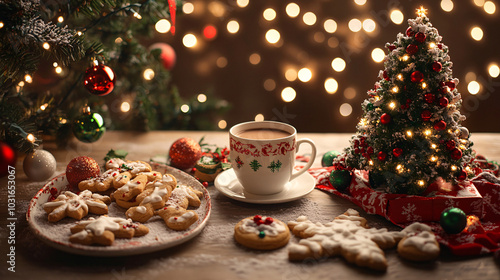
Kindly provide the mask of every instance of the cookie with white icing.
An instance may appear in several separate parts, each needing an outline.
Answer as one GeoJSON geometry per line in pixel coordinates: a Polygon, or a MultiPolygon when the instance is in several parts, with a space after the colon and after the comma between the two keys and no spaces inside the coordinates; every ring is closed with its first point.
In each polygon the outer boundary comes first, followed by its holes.
{"type": "Polygon", "coordinates": [[[255,216],[246,218],[237,223],[234,229],[234,239],[240,244],[246,247],[259,250],[272,250],[280,248],[284,246],[289,242],[290,236],[290,231],[285,223],[277,219],[274,219],[270,217],[264,217],[256,214],[255,216]]]}
{"type": "Polygon", "coordinates": [[[288,222],[288,225],[294,235],[303,238],[298,243],[288,246],[289,252],[289,259],[294,261],[299,260],[304,260],[309,258],[318,259],[325,257],[337,256],[341,256],[349,262],[360,266],[382,271],[387,269],[387,262],[382,248],[389,248],[394,246],[406,235],[402,232],[390,231],[384,229],[367,228],[365,219],[359,216],[358,212],[350,208],[347,212],[337,217],[332,221],[326,224],[314,223],[309,220],[305,216],[301,216],[295,221],[288,222]]]}
{"type": "Polygon", "coordinates": [[[187,185],[178,185],[172,192],[169,199],[163,208],[154,212],[162,217],[167,226],[168,227],[175,230],[184,230],[188,228],[198,220],[198,216],[196,212],[188,209],[189,206],[194,207],[199,207],[201,203],[202,192],[195,190],[187,185]]]}
{"type": "Polygon", "coordinates": [[[405,259],[413,261],[422,262],[430,261],[434,260],[439,256],[440,252],[440,247],[432,230],[429,226],[419,223],[414,223],[409,226],[401,231],[407,235],[399,242],[397,249],[399,256],[405,259]]]}
{"type": "Polygon", "coordinates": [[[128,201],[142,193],[148,181],[146,175],[138,175],[132,179],[124,185],[116,190],[113,194],[114,198],[117,200],[128,201]]]}
{"type": "Polygon", "coordinates": [[[43,208],[48,215],[48,220],[51,222],[56,222],[67,216],[79,220],[88,215],[89,212],[95,214],[100,215],[108,213],[108,207],[104,201],[110,202],[108,197],[97,194],[93,194],[90,190],[85,190],[77,194],[70,191],[64,191],[53,201],[47,202],[43,204],[43,208]]]}
{"type": "Polygon", "coordinates": [[[118,175],[119,173],[118,171],[114,170],[107,170],[107,171],[101,174],[100,176],[81,181],[82,182],[78,183],[78,187],[81,191],[86,190],[88,190],[92,192],[104,192],[108,190],[112,185],[114,177],[118,175]]]}

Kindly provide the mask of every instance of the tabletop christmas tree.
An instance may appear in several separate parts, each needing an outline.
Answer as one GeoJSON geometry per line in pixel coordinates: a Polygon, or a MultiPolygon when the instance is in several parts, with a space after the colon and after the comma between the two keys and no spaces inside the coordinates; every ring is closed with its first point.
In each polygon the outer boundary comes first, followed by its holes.
{"type": "Polygon", "coordinates": [[[474,157],[468,130],[459,124],[466,118],[459,111],[462,101],[460,93],[456,89],[459,80],[452,77],[452,64],[447,46],[443,44],[437,29],[433,27],[423,8],[417,11],[417,18],[408,20],[409,27],[404,34],[398,34],[396,42],[386,44],[388,51],[384,64],[384,70],[379,73],[380,80],[376,83],[374,89],[368,91],[368,98],[362,103],[363,115],[357,126],[357,131],[350,141],[350,146],[334,160],[334,166],[337,172],[349,172],[355,169],[369,171],[370,184],[374,188],[381,187],[390,193],[413,194],[422,194],[430,186],[444,182],[455,184],[466,179],[472,172],[469,165],[474,157]]]}

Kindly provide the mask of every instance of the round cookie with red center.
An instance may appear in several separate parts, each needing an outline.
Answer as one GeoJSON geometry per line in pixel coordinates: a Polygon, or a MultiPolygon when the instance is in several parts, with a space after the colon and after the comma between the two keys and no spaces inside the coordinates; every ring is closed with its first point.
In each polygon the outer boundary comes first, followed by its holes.
{"type": "Polygon", "coordinates": [[[290,238],[290,232],[287,225],[279,220],[259,215],[254,215],[256,216],[246,218],[237,223],[234,230],[234,235],[236,242],[246,247],[259,250],[273,250],[285,246],[288,242],[290,238]]]}

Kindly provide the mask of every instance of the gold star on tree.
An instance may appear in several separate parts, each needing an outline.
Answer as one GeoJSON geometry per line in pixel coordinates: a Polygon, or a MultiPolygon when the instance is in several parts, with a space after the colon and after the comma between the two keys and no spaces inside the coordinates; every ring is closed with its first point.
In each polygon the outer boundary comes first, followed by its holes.
{"type": "Polygon", "coordinates": [[[423,17],[426,16],[427,10],[428,9],[426,9],[422,6],[418,9],[417,10],[417,14],[419,17],[423,17]]]}

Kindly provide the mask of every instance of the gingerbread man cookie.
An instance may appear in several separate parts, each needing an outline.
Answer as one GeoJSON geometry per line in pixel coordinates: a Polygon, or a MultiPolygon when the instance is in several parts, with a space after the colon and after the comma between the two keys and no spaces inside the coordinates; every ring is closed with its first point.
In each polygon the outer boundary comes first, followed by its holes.
{"type": "Polygon", "coordinates": [[[358,212],[350,208],[347,212],[339,216],[331,222],[324,224],[310,222],[305,216],[299,217],[296,221],[292,221],[287,224],[294,235],[304,238],[300,240],[298,244],[293,244],[289,247],[289,260],[303,260],[309,258],[319,259],[320,258],[340,255],[349,262],[362,267],[368,267],[377,270],[386,270],[387,266],[387,262],[382,248],[389,248],[396,245],[404,236],[405,234],[401,232],[389,231],[386,229],[367,228],[362,225],[366,224],[366,220],[360,217],[358,212]]]}
{"type": "Polygon", "coordinates": [[[413,261],[423,262],[427,261],[431,261],[435,259],[439,256],[440,252],[440,248],[435,236],[430,227],[424,224],[418,223],[414,223],[409,226],[401,231],[407,235],[399,242],[397,249],[398,253],[402,258],[413,261]]]}
{"type": "Polygon", "coordinates": [[[112,185],[113,179],[115,177],[119,174],[119,172],[115,170],[107,170],[107,171],[101,174],[100,176],[81,181],[78,185],[78,187],[81,191],[86,190],[88,190],[92,192],[104,192],[108,190],[112,185]]]}
{"type": "Polygon", "coordinates": [[[201,203],[200,199],[202,195],[202,193],[191,188],[190,186],[180,185],[173,190],[169,199],[164,208],[156,211],[156,214],[162,217],[168,227],[175,230],[184,230],[188,228],[198,220],[198,216],[196,212],[191,210],[187,210],[188,206],[199,207],[201,203]]]}
{"type": "Polygon", "coordinates": [[[51,222],[56,222],[67,216],[79,220],[86,216],[89,212],[91,213],[100,215],[108,213],[108,208],[104,200],[108,202],[109,198],[105,196],[94,194],[88,190],[84,190],[78,195],[70,191],[65,191],[58,196],[54,201],[47,202],[42,206],[48,215],[48,220],[51,222]]]}
{"type": "Polygon", "coordinates": [[[113,195],[116,200],[129,201],[141,193],[142,193],[148,181],[146,175],[138,175],[121,187],[116,190],[113,194],[113,195]]]}
{"type": "Polygon", "coordinates": [[[243,246],[254,249],[263,250],[273,250],[285,246],[288,242],[290,238],[290,232],[286,224],[276,219],[269,217],[264,217],[256,214],[255,216],[246,218],[240,221],[234,228],[234,236],[236,241],[243,246]]]}
{"type": "Polygon", "coordinates": [[[91,218],[85,221],[81,221],[71,228],[72,235],[69,237],[70,242],[79,244],[88,245],[97,244],[106,246],[110,246],[114,242],[115,238],[131,238],[146,235],[150,230],[142,224],[134,223],[129,219],[118,218],[114,217],[102,216],[97,219],[91,218]]]}

